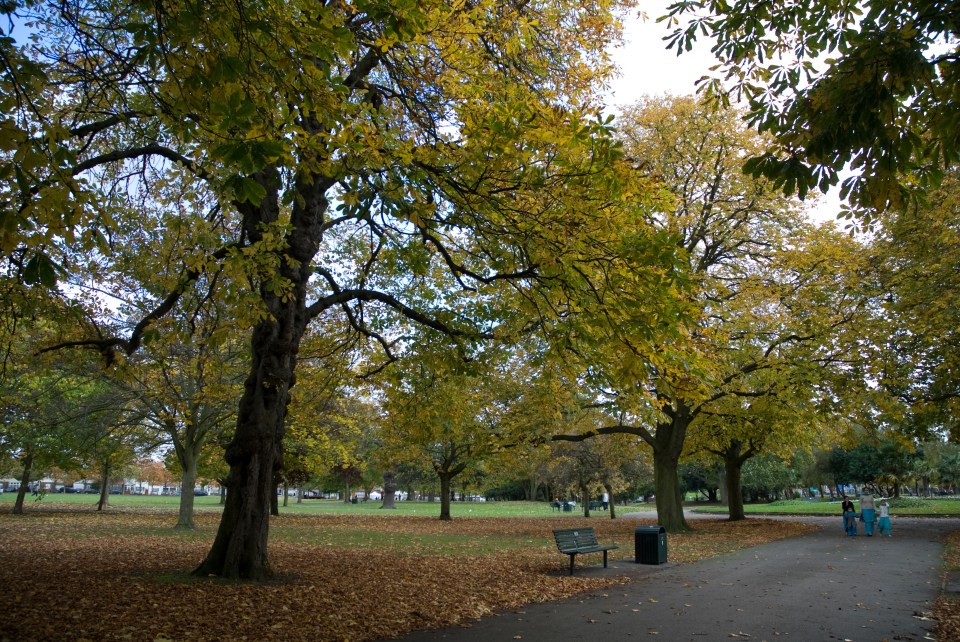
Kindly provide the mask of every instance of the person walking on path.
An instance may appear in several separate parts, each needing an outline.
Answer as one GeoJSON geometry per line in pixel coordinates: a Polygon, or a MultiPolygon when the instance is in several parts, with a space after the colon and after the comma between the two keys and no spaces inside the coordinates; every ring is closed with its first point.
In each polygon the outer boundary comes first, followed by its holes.
{"type": "Polygon", "coordinates": [[[842,504],[842,509],[844,529],[848,536],[856,536],[857,532],[856,515],[854,504],[848,497],[844,496],[842,504]]]}
{"type": "Polygon", "coordinates": [[[878,536],[883,536],[885,532],[888,537],[892,537],[891,528],[891,523],[889,513],[889,507],[886,499],[882,498],[879,505],[878,536]]]}
{"type": "Polygon", "coordinates": [[[865,533],[868,537],[872,537],[876,523],[876,511],[875,500],[872,494],[867,494],[861,495],[860,502],[860,518],[864,525],[864,529],[865,533]]]}

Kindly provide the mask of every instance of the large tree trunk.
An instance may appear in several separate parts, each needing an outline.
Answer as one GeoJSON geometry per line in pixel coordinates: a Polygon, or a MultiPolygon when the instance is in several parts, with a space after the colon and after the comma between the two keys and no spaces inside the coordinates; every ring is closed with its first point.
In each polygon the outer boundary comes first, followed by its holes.
{"type": "Polygon", "coordinates": [[[194,492],[197,476],[197,453],[187,448],[177,448],[177,454],[182,468],[181,489],[179,504],[178,520],[176,525],[176,529],[195,529],[194,515],[195,497],[194,492]]]}
{"type": "Polygon", "coordinates": [[[97,506],[97,511],[101,511],[109,504],[109,485],[110,467],[109,458],[104,461],[102,470],[100,494],[97,506]]]}
{"type": "MultiPolygon", "coordinates": [[[[290,389],[295,383],[294,371],[299,347],[309,319],[306,307],[307,287],[322,234],[322,224],[327,205],[324,193],[333,182],[322,183],[303,173],[297,180],[284,256],[279,257],[278,273],[290,286],[281,293],[270,283],[261,283],[259,293],[266,315],[254,328],[251,345],[252,362],[238,409],[236,433],[224,453],[230,469],[226,482],[227,498],[215,540],[206,558],[194,572],[198,576],[213,575],[228,578],[261,579],[270,574],[267,552],[271,499],[275,499],[275,473],[281,468],[284,425],[290,389]]],[[[246,202],[236,204],[243,218],[243,232],[252,245],[261,241],[264,229],[278,220],[280,211],[278,190],[279,178],[275,171],[265,171],[253,176],[267,192],[265,197],[257,206],[246,202]]]]}
{"type": "Polygon", "coordinates": [[[396,509],[395,501],[395,497],[397,489],[396,476],[393,472],[389,471],[384,473],[383,478],[383,489],[382,504],[381,508],[386,509],[396,509]]]}
{"type": "Polygon", "coordinates": [[[678,478],[678,460],[665,454],[654,453],[654,467],[656,491],[656,501],[658,521],[669,532],[682,532],[690,530],[683,513],[682,500],[678,478]]]}
{"type": "Polygon", "coordinates": [[[742,467],[747,460],[757,454],[757,450],[751,445],[745,449],[743,443],[738,440],[731,440],[723,454],[726,472],[725,476],[729,497],[729,521],[745,520],[744,504],[742,486],[742,467]]]}
{"type": "Polygon", "coordinates": [[[725,458],[725,477],[727,490],[729,518],[730,521],[739,521],[745,519],[744,502],[742,488],[742,462],[739,456],[739,448],[736,452],[731,448],[726,451],[725,458]]]}
{"type": "Polygon", "coordinates": [[[654,473],[656,489],[656,503],[659,523],[669,532],[682,532],[691,530],[684,517],[678,472],[679,462],[686,434],[690,422],[689,409],[680,403],[672,413],[672,418],[659,424],[653,437],[654,463],[654,473]]]}
{"type": "Polygon", "coordinates": [[[440,520],[447,521],[451,520],[451,506],[450,495],[451,483],[453,475],[447,471],[438,473],[440,481],[440,497],[441,503],[440,520]]]}
{"type": "Polygon", "coordinates": [[[31,470],[34,457],[32,451],[27,451],[23,461],[23,470],[19,487],[13,510],[13,514],[20,515],[24,514],[24,503],[25,497],[30,481],[31,470]]]}
{"type": "Polygon", "coordinates": [[[269,525],[270,495],[274,493],[273,478],[275,454],[267,452],[254,454],[239,464],[232,464],[228,491],[218,532],[213,545],[205,560],[194,572],[198,576],[215,575],[228,578],[261,579],[269,574],[266,545],[269,525]]]}

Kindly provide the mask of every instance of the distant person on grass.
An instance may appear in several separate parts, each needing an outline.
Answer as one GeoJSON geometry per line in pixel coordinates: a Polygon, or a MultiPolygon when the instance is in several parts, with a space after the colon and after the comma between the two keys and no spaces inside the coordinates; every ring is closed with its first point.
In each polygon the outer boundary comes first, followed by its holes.
{"type": "Polygon", "coordinates": [[[854,504],[848,497],[843,496],[842,509],[844,528],[845,531],[848,536],[856,536],[857,532],[856,514],[854,504]]]}

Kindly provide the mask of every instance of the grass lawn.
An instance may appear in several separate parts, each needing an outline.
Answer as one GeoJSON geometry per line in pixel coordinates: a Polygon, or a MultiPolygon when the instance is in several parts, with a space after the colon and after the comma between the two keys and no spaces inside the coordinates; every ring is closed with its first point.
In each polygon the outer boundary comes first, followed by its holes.
{"type": "MultiPolygon", "coordinates": [[[[744,508],[745,514],[812,515],[825,515],[829,516],[840,515],[840,501],[784,500],[765,504],[747,504],[744,508]]],[[[960,516],[960,499],[924,499],[907,497],[890,500],[891,515],[914,516],[932,515],[937,516],[960,516]]],[[[727,506],[705,504],[694,504],[689,507],[699,511],[711,513],[727,513],[727,506]]]]}
{"type": "MultiPolygon", "coordinates": [[[[286,506],[280,505],[280,515],[381,515],[385,513],[400,515],[433,517],[439,515],[440,502],[410,501],[396,502],[396,509],[391,511],[382,510],[380,501],[370,501],[351,504],[338,500],[318,499],[306,499],[298,504],[292,496],[286,506]]],[[[558,512],[546,502],[503,501],[499,502],[451,502],[452,518],[490,517],[559,518],[582,515],[582,505],[567,513],[558,512]]],[[[806,515],[820,515],[831,516],[840,514],[839,501],[784,500],[765,504],[748,504],[743,508],[747,514],[806,515]]],[[[890,501],[892,515],[913,515],[960,516],[960,499],[947,498],[927,499],[907,497],[890,501]]],[[[110,506],[120,509],[176,510],[179,505],[179,496],[110,495],[110,506]]],[[[56,494],[46,494],[41,500],[28,494],[25,506],[63,507],[89,507],[97,504],[98,496],[90,494],[56,494]]],[[[642,512],[655,517],[656,506],[652,503],[636,503],[616,506],[617,515],[642,512]]],[[[219,497],[201,496],[194,498],[195,509],[200,512],[221,510],[219,497]]],[[[727,506],[706,503],[690,502],[687,507],[700,512],[726,514],[727,506]]],[[[15,493],[2,493],[0,497],[0,511],[15,500],[15,493]]],[[[609,517],[607,511],[590,511],[593,518],[609,517]]]]}
{"type": "MultiPolygon", "coordinates": [[[[325,514],[340,515],[374,515],[387,513],[414,516],[440,516],[440,502],[408,501],[396,502],[396,510],[382,510],[380,501],[370,501],[351,504],[338,500],[318,499],[305,499],[299,504],[290,496],[288,506],[279,505],[280,514],[301,515],[325,514]]],[[[572,512],[564,513],[556,511],[546,502],[503,501],[499,502],[451,502],[451,514],[453,518],[479,517],[566,517],[582,515],[582,506],[577,506],[572,512]]],[[[179,505],[179,496],[110,495],[109,506],[122,509],[145,509],[176,510],[179,505]]],[[[28,511],[31,506],[67,507],[72,506],[87,507],[96,505],[99,496],[91,494],[66,494],[55,493],[46,495],[37,502],[37,497],[28,494],[24,506],[28,511]]],[[[221,510],[219,497],[200,496],[194,498],[196,511],[221,510]]],[[[616,505],[616,514],[643,512],[655,513],[655,504],[642,504],[616,505]]],[[[0,497],[0,512],[5,504],[12,505],[16,497],[16,493],[2,493],[0,497]]],[[[603,511],[590,511],[593,517],[607,517],[610,513],[603,511]]]]}

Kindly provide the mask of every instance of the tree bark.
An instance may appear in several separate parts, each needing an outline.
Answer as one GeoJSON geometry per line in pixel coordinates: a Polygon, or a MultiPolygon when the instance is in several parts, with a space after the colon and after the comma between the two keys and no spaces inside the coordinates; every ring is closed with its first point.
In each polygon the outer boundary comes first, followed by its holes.
{"type": "Polygon", "coordinates": [[[735,451],[731,448],[726,451],[725,458],[725,474],[726,484],[728,491],[728,509],[730,521],[739,521],[745,519],[744,502],[742,488],[742,462],[739,456],[739,450],[735,451]]]}
{"type": "Polygon", "coordinates": [[[395,501],[395,497],[397,489],[396,476],[392,471],[384,472],[383,479],[383,489],[382,504],[381,508],[386,509],[396,509],[395,501]]]}
{"type": "MultiPolygon", "coordinates": [[[[225,458],[230,468],[226,483],[228,493],[217,535],[207,557],[194,571],[194,575],[258,580],[270,575],[267,550],[271,501],[276,499],[275,475],[282,465],[282,445],[285,418],[290,390],[295,384],[295,365],[301,341],[309,320],[306,305],[308,280],[313,273],[312,262],[318,251],[327,201],[324,194],[328,186],[304,173],[297,178],[286,243],[277,270],[290,287],[281,293],[266,281],[260,285],[259,295],[267,314],[254,328],[251,345],[251,367],[238,408],[236,433],[226,449],[225,458]]],[[[277,221],[280,213],[277,172],[272,170],[258,173],[253,177],[265,190],[267,194],[259,204],[238,203],[237,207],[243,218],[244,233],[252,244],[262,240],[265,227],[277,221]]]]}
{"type": "Polygon", "coordinates": [[[195,501],[194,490],[196,485],[197,471],[197,456],[190,448],[177,448],[177,454],[182,468],[181,489],[179,504],[178,520],[175,529],[195,529],[194,513],[195,501]]]}
{"type": "Polygon", "coordinates": [[[220,525],[213,545],[205,560],[193,573],[199,576],[213,575],[235,579],[261,579],[269,575],[266,545],[269,525],[270,495],[274,494],[273,487],[274,458],[268,452],[256,454],[230,467],[238,469],[231,476],[220,525]]]}
{"type": "Polygon", "coordinates": [[[450,505],[450,494],[451,482],[453,475],[447,471],[438,473],[440,481],[440,497],[441,503],[440,520],[447,521],[452,520],[450,505]]]}
{"type": "Polygon", "coordinates": [[[29,485],[32,466],[34,457],[32,451],[27,451],[23,464],[23,472],[21,476],[20,487],[19,487],[13,510],[13,514],[18,515],[24,514],[24,502],[27,489],[29,485]]]}
{"type": "Polygon", "coordinates": [[[654,469],[656,489],[656,501],[658,521],[669,532],[682,532],[690,530],[683,513],[682,498],[679,487],[678,476],[678,461],[665,454],[658,455],[654,453],[654,469]]]}
{"type": "Polygon", "coordinates": [[[109,504],[109,482],[110,468],[109,459],[104,461],[101,479],[101,483],[100,494],[97,506],[97,511],[101,511],[109,504]]]}
{"type": "Polygon", "coordinates": [[[691,420],[687,406],[679,404],[668,421],[658,424],[656,432],[651,443],[654,451],[654,472],[656,491],[656,503],[659,523],[669,532],[683,532],[691,530],[684,517],[678,472],[680,459],[687,430],[691,420]]]}

